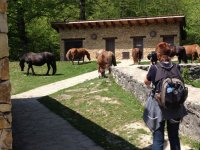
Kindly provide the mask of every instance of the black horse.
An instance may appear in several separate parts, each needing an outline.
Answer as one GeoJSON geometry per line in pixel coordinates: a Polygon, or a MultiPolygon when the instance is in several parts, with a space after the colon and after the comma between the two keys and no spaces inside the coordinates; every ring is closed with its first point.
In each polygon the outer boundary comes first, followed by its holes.
{"type": "Polygon", "coordinates": [[[46,75],[50,74],[49,73],[50,67],[51,66],[53,70],[52,74],[53,76],[56,72],[56,62],[54,54],[53,54],[49,52],[44,52],[38,53],[28,52],[30,53],[26,53],[21,57],[20,58],[20,62],[19,64],[21,68],[21,71],[24,71],[24,67],[25,67],[24,63],[26,62],[28,65],[27,75],[29,75],[29,70],[31,67],[32,73],[34,76],[35,74],[35,73],[32,65],[39,66],[41,66],[45,64],[46,62],[47,64],[48,69],[46,75]]]}
{"type": "Polygon", "coordinates": [[[185,48],[182,46],[170,46],[171,50],[170,57],[172,57],[177,56],[178,58],[179,63],[181,63],[182,60],[184,63],[187,63],[187,57],[185,48]]]}

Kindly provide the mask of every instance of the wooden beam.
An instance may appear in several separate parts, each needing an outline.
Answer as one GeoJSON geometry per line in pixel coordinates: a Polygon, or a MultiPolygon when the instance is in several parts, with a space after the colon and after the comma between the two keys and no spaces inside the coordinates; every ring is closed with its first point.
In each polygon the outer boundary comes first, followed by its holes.
{"type": "Polygon", "coordinates": [[[104,25],[107,29],[108,25],[106,22],[103,22],[104,25]]]}
{"type": "Polygon", "coordinates": [[[76,29],[80,29],[79,28],[78,24],[73,24],[72,26],[76,28],[76,29]]]}
{"type": "Polygon", "coordinates": [[[115,23],[111,21],[111,25],[114,27],[117,25],[115,23]]]}
{"type": "Polygon", "coordinates": [[[164,23],[167,24],[168,24],[168,22],[166,18],[163,18],[164,23]]]}
{"type": "Polygon", "coordinates": [[[144,21],[144,25],[149,25],[150,23],[146,18],[144,21]]]}
{"type": "Polygon", "coordinates": [[[119,23],[123,28],[124,25],[122,21],[119,21],[119,23]]]}
{"type": "Polygon", "coordinates": [[[88,23],[88,26],[91,28],[95,27],[93,26],[92,23],[88,23]]]}
{"type": "Polygon", "coordinates": [[[96,26],[100,28],[101,28],[101,25],[97,22],[96,21],[96,26]]]}
{"type": "Polygon", "coordinates": [[[88,27],[83,23],[79,23],[81,24],[79,25],[85,29],[88,27]]]}
{"type": "Polygon", "coordinates": [[[129,20],[128,19],[128,24],[131,28],[133,25],[133,23],[129,20]]]}

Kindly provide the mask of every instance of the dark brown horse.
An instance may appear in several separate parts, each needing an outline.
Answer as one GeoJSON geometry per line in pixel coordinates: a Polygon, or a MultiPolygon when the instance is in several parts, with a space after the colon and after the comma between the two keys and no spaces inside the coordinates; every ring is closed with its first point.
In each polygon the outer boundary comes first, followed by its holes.
{"type": "Polygon", "coordinates": [[[116,66],[117,65],[116,63],[116,59],[114,54],[112,53],[114,52],[108,51],[103,51],[97,56],[97,60],[98,68],[99,78],[102,77],[106,77],[105,72],[106,68],[107,70],[108,68],[109,74],[111,74],[111,67],[112,65],[116,66]]]}
{"type": "Polygon", "coordinates": [[[182,60],[184,63],[187,63],[187,57],[185,47],[181,46],[170,46],[171,50],[170,58],[171,57],[177,56],[178,58],[179,63],[181,63],[182,60]]]}
{"type": "Polygon", "coordinates": [[[191,63],[193,63],[193,61],[197,59],[198,57],[200,62],[200,48],[198,44],[193,44],[191,45],[183,45],[184,49],[185,47],[187,57],[190,59],[191,59],[191,63]]]}
{"type": "Polygon", "coordinates": [[[31,68],[33,76],[34,74],[35,76],[34,68],[33,70],[33,65],[37,66],[41,66],[45,64],[46,63],[47,63],[48,71],[47,69],[46,75],[50,74],[49,73],[50,68],[51,66],[53,70],[52,73],[53,76],[56,72],[56,62],[54,54],[50,53],[51,52],[46,52],[38,53],[28,52],[30,53],[26,53],[20,57],[20,62],[19,64],[21,68],[21,71],[24,71],[24,67],[25,67],[24,63],[26,62],[28,64],[27,75],[29,75],[29,69],[31,68]]]}
{"type": "Polygon", "coordinates": [[[141,59],[142,57],[142,53],[139,48],[133,48],[132,51],[133,63],[136,64],[140,64],[141,59]]]}
{"type": "Polygon", "coordinates": [[[74,64],[74,60],[77,59],[78,59],[78,65],[79,63],[79,62],[82,58],[83,64],[84,62],[85,54],[90,62],[90,59],[91,61],[90,54],[85,48],[71,48],[71,50],[70,48],[66,54],[66,56],[67,60],[71,60],[72,62],[72,64],[74,64]]]}

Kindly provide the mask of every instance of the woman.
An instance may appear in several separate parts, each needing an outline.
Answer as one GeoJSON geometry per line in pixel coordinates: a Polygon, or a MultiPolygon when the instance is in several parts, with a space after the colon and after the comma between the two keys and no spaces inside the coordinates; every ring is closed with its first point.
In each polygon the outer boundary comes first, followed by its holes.
{"type": "MultiPolygon", "coordinates": [[[[177,109],[166,109],[160,106],[160,110],[161,110],[159,115],[162,116],[161,120],[158,127],[154,132],[153,130],[153,142],[152,149],[155,150],[163,150],[164,146],[164,135],[165,123],[167,123],[167,128],[168,136],[170,144],[171,150],[180,150],[179,130],[179,126],[180,122],[185,115],[187,115],[186,109],[185,109],[184,105],[182,105],[177,109]]],[[[176,64],[173,64],[171,63],[170,52],[170,48],[168,43],[162,42],[156,46],[156,51],[158,59],[161,65],[167,68],[169,68],[176,64]]],[[[158,68],[156,65],[152,65],[149,70],[144,81],[144,83],[148,86],[152,83],[155,88],[157,84],[157,82],[155,81],[157,69],[158,68]]],[[[180,67],[178,64],[177,66],[179,69],[180,71],[180,67]]]]}

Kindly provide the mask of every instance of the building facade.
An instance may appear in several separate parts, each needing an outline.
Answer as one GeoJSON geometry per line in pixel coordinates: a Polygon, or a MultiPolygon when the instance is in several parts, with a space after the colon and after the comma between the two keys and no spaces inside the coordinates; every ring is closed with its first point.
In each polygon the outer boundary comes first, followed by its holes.
{"type": "Polygon", "coordinates": [[[106,50],[113,51],[115,55],[118,60],[123,59],[132,59],[131,52],[133,48],[139,48],[143,53],[143,59],[146,59],[147,54],[154,50],[157,43],[164,41],[169,43],[173,45],[180,45],[181,40],[185,38],[184,36],[185,16],[166,16],[164,17],[158,17],[140,18],[124,19],[102,20],[89,21],[67,22],[52,22],[51,24],[54,29],[59,33],[60,41],[60,56],[61,60],[66,60],[65,56],[67,52],[70,48],[77,47],[83,47],[87,49],[90,53],[92,59],[95,59],[95,55],[96,51],[104,49],[106,50]]]}

